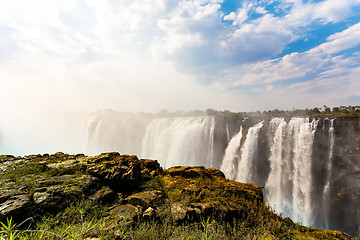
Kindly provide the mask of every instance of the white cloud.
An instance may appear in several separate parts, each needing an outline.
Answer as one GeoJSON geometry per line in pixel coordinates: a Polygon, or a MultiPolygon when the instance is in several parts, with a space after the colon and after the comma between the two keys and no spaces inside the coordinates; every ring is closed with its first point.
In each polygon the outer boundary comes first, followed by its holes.
{"type": "Polygon", "coordinates": [[[315,5],[313,9],[314,13],[314,17],[323,19],[326,22],[337,22],[341,21],[351,14],[352,10],[351,9],[352,6],[360,2],[357,0],[344,0],[340,1],[336,0],[326,0],[328,1],[323,1],[315,5]]]}
{"type": "Polygon", "coordinates": [[[319,49],[329,53],[335,53],[352,48],[360,44],[360,23],[358,23],[341,32],[332,35],[327,38],[328,42],[324,43],[319,46],[319,49]]]}
{"type": "Polygon", "coordinates": [[[173,62],[181,69],[188,69],[192,72],[204,71],[206,65],[213,69],[212,65],[220,62],[225,66],[237,65],[271,58],[282,52],[288,44],[306,36],[305,31],[313,24],[322,24],[341,21],[353,13],[350,7],[359,4],[359,0],[353,1],[345,0],[346,3],[330,0],[304,3],[300,0],[283,2],[279,6],[285,14],[281,16],[268,12],[265,7],[271,2],[244,2],[240,8],[224,16],[220,10],[220,4],[205,0],[203,1],[180,1],[176,8],[158,21],[158,25],[164,34],[157,43],[153,44],[152,51],[155,55],[173,62]],[[265,14],[254,19],[248,17],[253,13],[265,14]],[[189,55],[195,61],[191,61],[182,55],[189,55]],[[231,22],[230,26],[225,22],[231,22]]]}
{"type": "MultiPolygon", "coordinates": [[[[359,4],[359,0],[352,1],[348,0],[340,1],[328,0],[320,2],[284,1],[279,5],[282,15],[271,11],[267,8],[270,1],[249,1],[225,16],[221,9],[222,0],[144,0],[124,1],[106,0],[102,1],[88,0],[79,1],[65,0],[31,2],[22,0],[3,2],[0,12],[0,28],[2,39],[1,51],[5,53],[1,58],[0,73],[0,84],[7,87],[0,100],[2,105],[10,99],[17,105],[49,105],[61,108],[95,108],[112,107],[120,109],[145,109],[195,107],[221,107],[230,104],[234,107],[240,101],[251,106],[261,105],[261,98],[257,101],[237,92],[238,88],[265,89],[269,93],[279,92],[279,82],[297,78],[303,78],[316,73],[324,73],[316,79],[319,87],[324,79],[334,78],[336,71],[341,69],[341,79],[353,79],[357,72],[349,69],[359,62],[358,56],[347,57],[340,55],[341,51],[358,46],[360,37],[359,23],[340,33],[330,36],[326,42],[311,50],[301,53],[294,53],[278,59],[272,59],[292,42],[304,37],[313,24],[323,24],[342,21],[354,13],[352,7],[359,4]],[[202,85],[198,83],[199,79],[208,81],[202,85]],[[197,73],[192,76],[183,73],[197,73]],[[201,102],[194,106],[193,102],[201,102]]],[[[353,80],[344,81],[347,86],[357,87],[353,80]]],[[[270,99],[270,95],[262,99],[270,99]]]]}
{"type": "Polygon", "coordinates": [[[224,16],[223,19],[229,21],[234,21],[236,18],[236,13],[235,12],[231,12],[230,14],[224,16]]]}
{"type": "Polygon", "coordinates": [[[292,95],[303,95],[314,96],[313,102],[318,104],[321,103],[321,98],[316,95],[326,96],[327,101],[340,102],[350,98],[360,96],[359,92],[360,86],[358,79],[360,68],[358,67],[360,62],[360,56],[356,51],[349,56],[345,55],[338,55],[343,51],[354,47],[360,45],[359,28],[359,24],[355,24],[344,31],[334,34],[327,39],[328,41],[310,50],[303,53],[292,53],[278,59],[262,61],[252,64],[246,64],[238,67],[225,70],[222,75],[226,77],[220,78],[212,87],[222,90],[247,87],[251,87],[253,92],[258,92],[260,91],[264,93],[275,90],[274,94],[284,93],[286,92],[292,95]],[[283,81],[287,81],[286,85],[283,81]]]}
{"type": "Polygon", "coordinates": [[[224,20],[232,20],[233,22],[232,24],[236,26],[236,25],[240,25],[245,22],[248,18],[248,13],[251,9],[253,6],[253,4],[251,3],[244,2],[241,8],[238,9],[236,13],[235,12],[231,12],[231,13],[225,16],[224,15],[224,20]]]}
{"type": "Polygon", "coordinates": [[[259,6],[257,7],[256,7],[255,11],[260,14],[265,14],[269,12],[263,7],[259,6]]]}

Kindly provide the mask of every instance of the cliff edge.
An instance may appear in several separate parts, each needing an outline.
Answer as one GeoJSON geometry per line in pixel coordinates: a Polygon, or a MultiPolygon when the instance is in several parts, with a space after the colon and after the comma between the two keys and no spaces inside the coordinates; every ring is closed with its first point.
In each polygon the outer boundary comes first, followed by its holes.
{"type": "Polygon", "coordinates": [[[342,232],[309,228],[294,223],[288,218],[283,219],[265,205],[260,187],[253,184],[241,183],[226,179],[222,171],[212,168],[179,166],[163,170],[156,160],[140,159],[136,157],[112,152],[89,157],[82,154],[72,155],[61,153],[17,157],[6,155],[0,155],[0,204],[1,238],[14,234],[19,239],[224,239],[342,239],[354,239],[342,232]]]}

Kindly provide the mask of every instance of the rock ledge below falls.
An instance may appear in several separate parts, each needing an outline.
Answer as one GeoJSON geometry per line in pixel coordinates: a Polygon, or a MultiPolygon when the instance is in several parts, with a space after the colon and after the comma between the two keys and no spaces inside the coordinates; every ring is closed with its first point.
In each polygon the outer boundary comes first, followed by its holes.
{"type": "Polygon", "coordinates": [[[269,230],[269,239],[286,238],[301,239],[306,235],[311,234],[312,239],[353,239],[344,233],[335,231],[309,230],[294,223],[288,218],[284,219],[269,210],[264,203],[261,188],[255,185],[228,180],[221,171],[213,168],[179,166],[163,170],[156,160],[139,159],[135,156],[124,155],[114,152],[101,154],[97,156],[86,156],[82,154],[70,155],[59,152],[55,154],[33,155],[22,157],[15,157],[7,155],[0,155],[0,222],[10,218],[19,223],[30,218],[34,221],[40,221],[44,216],[55,215],[67,210],[75,201],[90,201],[97,206],[106,206],[105,210],[101,217],[104,221],[103,230],[107,231],[121,227],[130,228],[141,222],[146,221],[160,223],[170,221],[175,224],[190,224],[207,218],[219,222],[243,221],[245,226],[249,228],[265,227],[270,222],[277,222],[276,230],[269,230]]]}

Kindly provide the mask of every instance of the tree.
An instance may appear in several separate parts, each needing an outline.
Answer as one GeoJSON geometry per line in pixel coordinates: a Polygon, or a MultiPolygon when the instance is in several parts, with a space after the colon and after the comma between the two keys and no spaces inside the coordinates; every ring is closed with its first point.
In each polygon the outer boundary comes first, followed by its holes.
{"type": "Polygon", "coordinates": [[[332,112],[335,113],[339,113],[340,112],[340,108],[338,107],[333,107],[332,112]]]}
{"type": "Polygon", "coordinates": [[[215,116],[217,113],[217,111],[212,109],[207,109],[206,112],[207,115],[210,116],[215,116]]]}

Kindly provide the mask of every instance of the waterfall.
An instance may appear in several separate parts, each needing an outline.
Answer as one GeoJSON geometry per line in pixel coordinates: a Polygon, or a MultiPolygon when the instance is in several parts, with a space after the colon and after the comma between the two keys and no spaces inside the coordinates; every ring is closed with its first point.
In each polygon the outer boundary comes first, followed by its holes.
{"type": "Polygon", "coordinates": [[[270,130],[275,128],[274,135],[269,137],[272,139],[270,149],[270,172],[269,177],[266,183],[267,197],[268,203],[275,208],[276,212],[282,212],[285,216],[289,216],[296,221],[308,225],[312,224],[312,213],[311,194],[312,186],[311,169],[314,134],[317,128],[317,120],[310,122],[308,118],[297,118],[293,117],[287,125],[284,119],[278,118],[272,119],[270,123],[270,130]]]}
{"type": "Polygon", "coordinates": [[[330,126],[328,131],[329,139],[329,150],[327,162],[327,168],[326,183],[324,187],[323,198],[323,210],[325,222],[325,227],[328,228],[329,226],[329,210],[330,186],[331,174],[332,172],[333,150],[335,142],[334,125],[334,119],[330,119],[330,126]]]}
{"type": "Polygon", "coordinates": [[[59,151],[74,153],[85,150],[85,154],[97,154],[108,151],[117,151],[123,154],[134,154],[141,158],[149,158],[158,160],[163,168],[179,165],[201,165],[207,167],[219,166],[227,178],[243,182],[252,182],[264,187],[264,196],[267,202],[275,211],[291,218],[294,222],[321,227],[331,227],[354,232],[351,221],[358,225],[357,214],[358,204],[354,198],[358,189],[357,174],[359,169],[357,160],[354,156],[358,153],[358,142],[359,120],[337,119],[325,119],[318,130],[318,121],[303,117],[283,118],[279,117],[269,118],[250,117],[245,121],[239,122],[244,119],[243,115],[209,117],[208,116],[161,118],[143,113],[135,114],[103,111],[95,113],[74,113],[44,114],[33,116],[24,116],[20,113],[1,120],[0,145],[1,154],[24,155],[34,153],[51,153],[59,151]],[[354,169],[353,174],[342,174],[354,169]],[[248,122],[258,122],[249,127],[248,122]],[[348,190],[338,195],[340,189],[348,190]],[[235,126],[240,130],[236,133],[235,126]]]}
{"type": "Polygon", "coordinates": [[[293,218],[298,221],[306,225],[312,225],[312,220],[311,197],[312,181],[311,168],[313,143],[314,135],[316,128],[316,123],[315,119],[311,124],[308,118],[297,118],[291,120],[289,124],[290,127],[294,133],[294,147],[293,151],[294,155],[293,160],[294,169],[292,178],[293,180],[293,197],[292,201],[293,209],[293,218]]]}
{"type": "Polygon", "coordinates": [[[254,154],[255,154],[257,150],[258,138],[259,131],[263,125],[263,121],[254,126],[249,128],[244,144],[241,149],[240,154],[241,154],[238,169],[237,178],[236,176],[236,181],[245,182],[251,182],[252,178],[252,176],[253,170],[252,172],[254,154]]]}
{"type": "Polygon", "coordinates": [[[270,121],[270,129],[269,127],[270,135],[273,131],[273,135],[270,141],[270,155],[269,159],[270,163],[270,169],[271,169],[266,185],[268,203],[276,209],[278,213],[281,212],[286,215],[290,215],[291,203],[288,199],[291,199],[291,195],[289,195],[289,188],[291,189],[292,186],[288,186],[291,175],[291,170],[289,162],[289,154],[290,148],[284,148],[288,146],[286,145],[287,129],[287,124],[283,118],[275,118],[270,121]]]}
{"type": "Polygon", "coordinates": [[[230,141],[225,151],[225,152],[222,163],[221,168],[220,168],[228,178],[233,179],[235,179],[236,173],[236,167],[239,157],[240,146],[242,137],[242,126],[241,126],[239,131],[230,141]]]}
{"type": "Polygon", "coordinates": [[[215,120],[213,117],[210,122],[209,135],[208,142],[209,150],[208,148],[207,161],[205,162],[210,163],[211,168],[212,167],[214,166],[214,140],[215,124],[215,120]]]}
{"type": "Polygon", "coordinates": [[[101,127],[103,120],[99,120],[95,119],[96,120],[92,121],[89,127],[88,132],[88,139],[86,145],[86,152],[93,154],[100,150],[101,151],[103,150],[102,145],[104,141],[101,134],[101,127]]]}
{"type": "Polygon", "coordinates": [[[229,142],[231,140],[230,137],[229,127],[227,123],[226,127],[226,131],[227,141],[229,142]]]}
{"type": "Polygon", "coordinates": [[[213,160],[213,151],[214,133],[215,119],[212,117],[181,117],[177,118],[167,118],[155,119],[151,121],[146,130],[142,143],[142,152],[141,157],[148,158],[158,159],[162,165],[166,168],[177,165],[203,165],[211,168],[213,160]]]}

